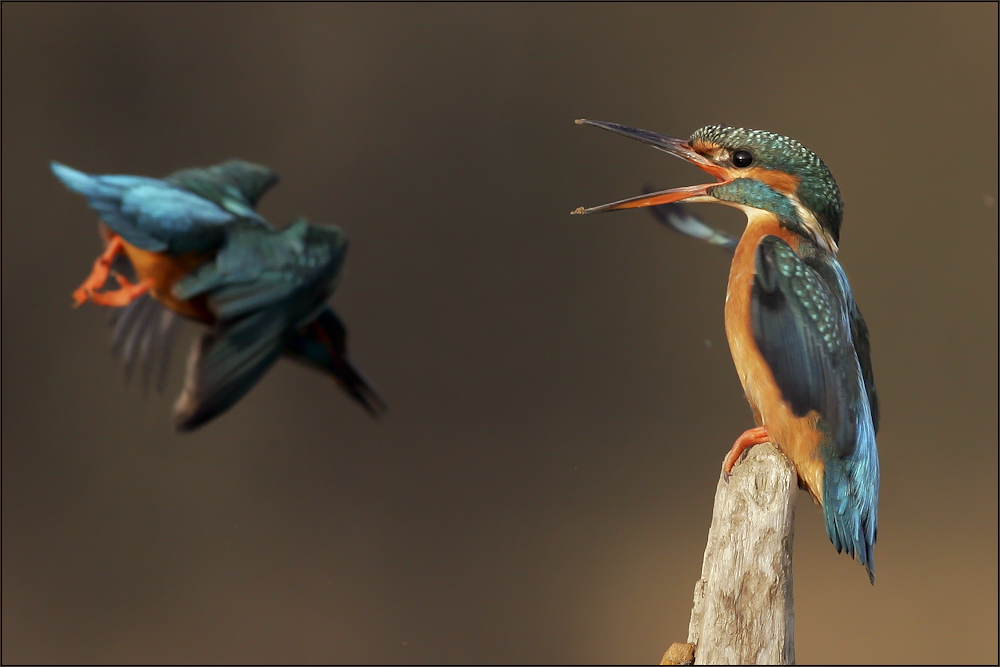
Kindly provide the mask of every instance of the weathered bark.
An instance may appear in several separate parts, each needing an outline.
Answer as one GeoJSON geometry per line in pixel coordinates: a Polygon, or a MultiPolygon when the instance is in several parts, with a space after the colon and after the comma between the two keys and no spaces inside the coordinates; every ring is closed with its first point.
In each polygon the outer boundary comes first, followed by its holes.
{"type": "Polygon", "coordinates": [[[797,476],[791,463],[774,445],[766,443],[752,447],[734,469],[729,481],[719,479],[701,579],[696,585],[688,641],[695,646],[694,664],[794,664],[794,625],[791,565],[795,501],[797,493],[797,476]]]}

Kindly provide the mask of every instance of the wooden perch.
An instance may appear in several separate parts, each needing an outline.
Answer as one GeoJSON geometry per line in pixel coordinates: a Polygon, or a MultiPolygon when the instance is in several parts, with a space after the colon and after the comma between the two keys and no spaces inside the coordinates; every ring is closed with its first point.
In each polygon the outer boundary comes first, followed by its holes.
{"type": "Polygon", "coordinates": [[[728,482],[719,478],[701,578],[696,584],[687,644],[676,643],[665,653],[663,664],[705,664],[794,664],[794,624],[791,565],[795,503],[798,485],[794,467],[774,445],[767,443],[752,447],[741,462],[736,465],[728,482]]]}

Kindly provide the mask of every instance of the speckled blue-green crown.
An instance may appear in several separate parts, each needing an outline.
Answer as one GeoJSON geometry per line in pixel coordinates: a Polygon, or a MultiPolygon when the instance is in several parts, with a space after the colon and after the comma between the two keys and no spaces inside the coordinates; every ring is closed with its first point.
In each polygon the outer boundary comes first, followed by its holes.
{"type": "Polygon", "coordinates": [[[796,193],[802,203],[815,214],[822,225],[833,233],[835,241],[839,236],[839,230],[843,215],[843,204],[839,189],[830,171],[820,158],[797,141],[781,135],[764,131],[730,127],[723,125],[709,125],[698,130],[689,138],[692,144],[697,141],[711,142],[730,150],[746,149],[753,153],[757,164],[765,168],[792,174],[802,180],[796,193]]]}

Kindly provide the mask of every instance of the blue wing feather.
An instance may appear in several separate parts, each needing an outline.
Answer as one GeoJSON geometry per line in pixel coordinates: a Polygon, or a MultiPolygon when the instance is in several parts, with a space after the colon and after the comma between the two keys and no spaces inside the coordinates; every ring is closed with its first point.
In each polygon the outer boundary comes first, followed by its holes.
{"type": "Polygon", "coordinates": [[[261,197],[278,182],[278,175],[270,168],[240,160],[231,160],[214,166],[185,169],[167,176],[165,180],[203,197],[238,215],[252,218],[257,216],[253,209],[261,197]]]}
{"type": "Polygon", "coordinates": [[[821,454],[824,463],[823,504],[827,533],[836,548],[858,558],[874,581],[873,547],[876,539],[879,473],[875,433],[877,410],[868,346],[867,330],[851,294],[849,284],[836,258],[802,242],[798,254],[780,238],[766,235],[758,245],[751,305],[751,317],[755,340],[783,395],[797,415],[803,416],[815,410],[819,415],[818,427],[827,435],[827,443],[821,454]],[[855,334],[864,331],[864,337],[855,347],[855,334]]]}
{"type": "Polygon", "coordinates": [[[371,410],[372,402],[361,392],[368,386],[340,355],[326,360],[314,359],[299,329],[326,310],[325,303],[332,293],[347,247],[346,236],[337,228],[298,221],[280,232],[249,225],[238,225],[231,229],[223,246],[215,258],[175,285],[173,294],[182,300],[203,294],[218,319],[216,326],[200,340],[189,364],[186,387],[175,409],[178,428],[188,430],[197,427],[230,407],[256,383],[282,351],[304,358],[334,374],[354,398],[371,410]]]}
{"type": "Polygon", "coordinates": [[[292,324],[315,315],[318,307],[332,294],[347,248],[347,237],[337,227],[311,225],[300,219],[282,231],[273,231],[253,226],[238,226],[232,229],[216,258],[176,284],[173,293],[179,299],[186,300],[201,294],[206,295],[213,310],[220,319],[232,319],[273,304],[284,303],[290,314],[292,324]]]}
{"type": "Polygon", "coordinates": [[[814,409],[819,413],[831,435],[833,446],[839,456],[850,456],[855,442],[855,415],[860,392],[854,374],[854,354],[847,325],[838,299],[824,280],[778,237],[766,236],[757,247],[755,280],[752,288],[751,315],[754,337],[783,394],[797,416],[804,416],[814,409]]]}
{"type": "Polygon", "coordinates": [[[87,197],[89,203],[105,224],[129,243],[145,250],[177,255],[196,252],[209,252],[223,241],[226,226],[237,220],[239,216],[198,195],[162,180],[128,175],[89,175],[53,161],[51,165],[53,173],[70,189],[87,197]]]}
{"type": "Polygon", "coordinates": [[[158,181],[153,184],[145,184],[125,190],[120,197],[120,211],[132,221],[138,228],[154,237],[162,238],[168,242],[172,253],[177,254],[193,251],[205,250],[220,243],[226,225],[236,219],[235,215],[198,196],[158,181]]]}

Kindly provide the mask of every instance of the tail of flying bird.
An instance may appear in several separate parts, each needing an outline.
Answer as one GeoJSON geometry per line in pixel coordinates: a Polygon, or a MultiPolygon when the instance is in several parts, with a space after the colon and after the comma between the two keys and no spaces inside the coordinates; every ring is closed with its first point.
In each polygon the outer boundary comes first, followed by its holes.
{"type": "Polygon", "coordinates": [[[287,330],[279,308],[264,308],[231,322],[219,323],[205,334],[194,344],[188,363],[185,386],[174,408],[175,426],[182,431],[191,431],[210,421],[233,406],[257,383],[282,354],[332,375],[348,395],[375,417],[386,411],[386,405],[346,356],[346,330],[332,310],[326,307],[317,318],[299,330],[287,330]]]}
{"type": "Polygon", "coordinates": [[[368,381],[348,359],[346,351],[346,329],[334,311],[327,306],[316,319],[289,337],[282,352],[289,357],[332,375],[344,391],[374,417],[378,417],[387,410],[387,406],[368,381]]]}

